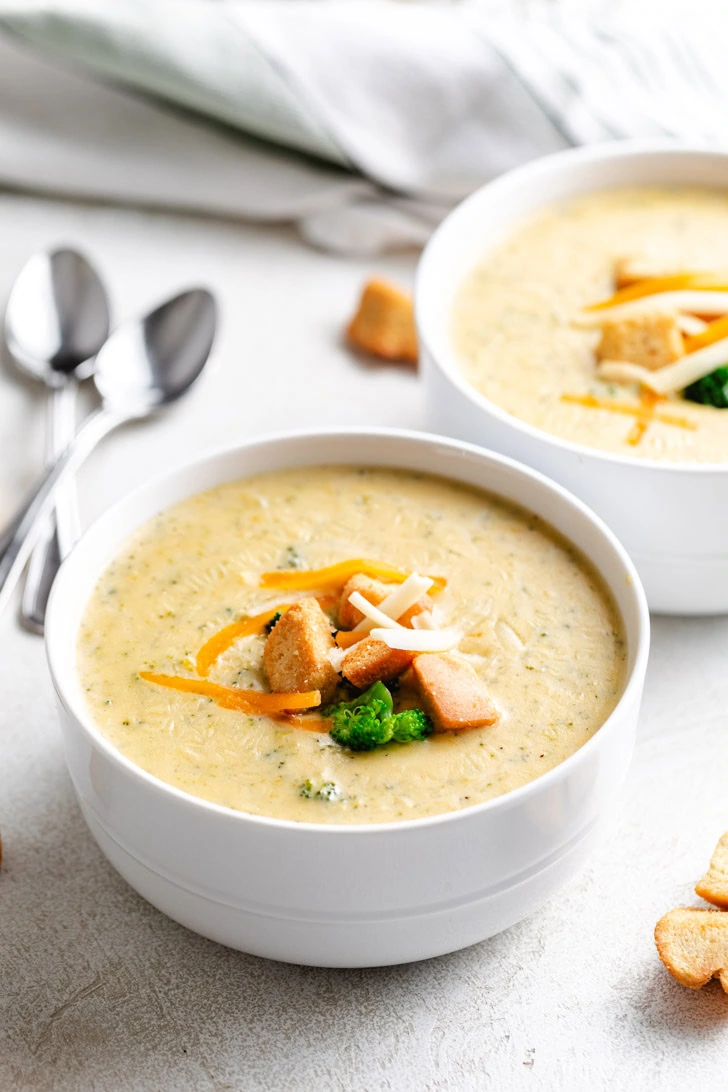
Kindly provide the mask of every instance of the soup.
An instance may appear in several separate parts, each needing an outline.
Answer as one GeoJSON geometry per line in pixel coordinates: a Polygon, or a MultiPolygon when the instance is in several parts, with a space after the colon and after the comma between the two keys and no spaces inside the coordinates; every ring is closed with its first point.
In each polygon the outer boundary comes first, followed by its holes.
{"type": "MultiPolygon", "coordinates": [[[[85,610],[78,643],[78,670],[92,717],[102,733],[127,758],[160,779],[203,799],[252,814],[319,823],[348,824],[413,819],[471,806],[520,787],[568,758],[597,731],[617,703],[624,682],[626,651],[621,622],[610,595],[590,563],[543,521],[490,495],[450,481],[416,473],[381,469],[320,467],[274,472],[217,487],[178,504],[140,528],[103,572],[85,610]],[[303,711],[256,715],[224,705],[230,692],[263,694],[280,664],[269,657],[274,636],[294,631],[293,615],[326,613],[325,641],[358,638],[344,623],[339,571],[362,567],[361,559],[380,559],[385,589],[404,589],[406,573],[433,575],[408,577],[430,587],[417,606],[421,625],[383,620],[405,643],[436,644],[450,634],[450,651],[410,656],[413,666],[382,682],[405,713],[418,703],[416,669],[419,663],[455,669],[479,697],[486,689],[490,710],[470,730],[444,730],[434,706],[435,730],[405,743],[392,739],[365,752],[338,743],[314,698],[299,693],[303,711]]],[[[325,702],[357,701],[356,688],[336,677],[325,702]]],[[[338,670],[360,643],[348,651],[329,648],[326,654],[338,670]]]]}
{"type": "MultiPolygon", "coordinates": [[[[728,361],[728,288],[721,270],[728,271],[728,193],[708,190],[635,188],[591,193],[541,211],[523,223],[504,244],[490,252],[465,280],[455,300],[452,337],[466,379],[480,393],[515,417],[562,438],[613,453],[671,461],[721,462],[728,458],[728,412],[709,397],[700,405],[664,379],[680,357],[680,369],[706,338],[713,341],[711,369],[728,361]],[[595,303],[624,298],[622,271],[629,298],[639,280],[650,298],[631,302],[632,318],[652,325],[648,335],[672,350],[661,360],[646,358],[650,374],[599,363],[605,332],[595,326],[595,303]],[[674,288],[720,288],[690,298],[674,288]],[[651,398],[652,386],[668,389],[651,398]],[[629,380],[641,374],[647,386],[629,380]],[[692,313],[703,305],[710,314],[692,313]],[[633,266],[629,279],[626,273],[627,261],[633,266]]],[[[615,309],[600,312],[618,325],[606,352],[629,362],[635,351],[634,330],[619,330],[629,314],[615,309]]],[[[718,404],[728,407],[728,387],[720,388],[718,404]]]]}

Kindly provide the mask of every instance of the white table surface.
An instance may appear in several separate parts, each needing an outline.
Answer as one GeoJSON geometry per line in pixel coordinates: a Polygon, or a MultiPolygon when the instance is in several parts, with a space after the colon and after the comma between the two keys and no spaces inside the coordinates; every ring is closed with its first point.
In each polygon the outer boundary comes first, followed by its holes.
{"type": "MultiPolygon", "coordinates": [[[[42,644],[7,616],[0,620],[0,816],[4,853],[0,884],[0,1089],[112,1092],[211,1090],[345,1090],[691,1089],[725,1087],[728,1079],[728,998],[715,983],[697,993],[678,987],[657,961],[651,932],[658,917],[671,906],[699,904],[692,890],[728,820],[727,619],[655,620],[652,658],[635,762],[608,836],[585,870],[531,919],[476,947],[423,964],[352,972],[297,968],[242,955],[195,936],[152,909],[111,870],[85,828],[65,770],[42,644]]],[[[339,332],[365,275],[378,270],[410,283],[416,256],[357,262],[312,252],[289,231],[0,195],[0,298],[4,299],[15,271],[34,248],[65,240],[85,246],[107,273],[119,318],[127,316],[185,284],[208,283],[220,297],[223,320],[213,371],[194,395],[164,420],[127,429],[96,453],[82,479],[83,510],[89,519],[150,474],[218,445],[274,429],[322,424],[425,425],[418,380],[405,370],[363,366],[342,349],[339,332]]],[[[40,465],[43,427],[42,398],[3,367],[0,376],[0,515],[7,511],[40,465]]]]}

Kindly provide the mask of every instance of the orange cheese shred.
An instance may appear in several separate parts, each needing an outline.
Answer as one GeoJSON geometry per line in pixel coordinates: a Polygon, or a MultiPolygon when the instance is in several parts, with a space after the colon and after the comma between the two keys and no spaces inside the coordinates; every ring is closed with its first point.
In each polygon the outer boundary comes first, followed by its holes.
{"type": "MultiPolygon", "coordinates": [[[[290,591],[307,590],[322,588],[340,589],[354,575],[360,573],[394,583],[403,583],[410,574],[386,563],[363,559],[351,559],[324,568],[311,570],[277,570],[263,573],[260,579],[260,586],[290,591]]],[[[430,577],[434,582],[433,586],[438,589],[445,588],[446,580],[442,577],[430,577]]]]}
{"type": "Polygon", "coordinates": [[[223,707],[256,716],[315,708],[321,704],[321,696],[319,691],[313,691],[297,693],[267,693],[219,685],[205,680],[179,676],[140,672],[140,677],[150,683],[161,686],[208,697],[223,707]]]}
{"type": "Polygon", "coordinates": [[[584,310],[593,312],[612,307],[638,299],[666,292],[695,289],[702,289],[716,291],[728,291],[728,277],[724,274],[704,272],[702,273],[687,273],[642,281],[619,290],[610,297],[585,307],[584,310]]]}
{"type": "MultiPolygon", "coordinates": [[[[645,409],[643,405],[637,404],[633,405],[585,394],[586,395],[561,394],[561,401],[590,408],[607,410],[614,413],[641,418],[645,418],[645,409]]],[[[683,416],[661,411],[655,411],[648,419],[694,431],[697,427],[696,423],[683,416]]]]}
{"type": "Polygon", "coordinates": [[[637,419],[631,428],[627,436],[626,442],[631,446],[637,446],[639,445],[649,426],[649,418],[644,417],[637,419]]]}
{"type": "MultiPolygon", "coordinates": [[[[199,675],[206,677],[217,660],[239,638],[263,633],[266,627],[278,613],[284,614],[294,603],[282,603],[255,615],[244,617],[224,627],[213,635],[199,650],[196,657],[196,668],[199,675]]],[[[319,596],[318,601],[323,610],[331,609],[337,602],[335,595],[319,596]]]]}
{"type": "Polygon", "coordinates": [[[216,660],[239,638],[264,632],[266,626],[275,616],[278,612],[283,613],[293,604],[286,603],[252,616],[245,617],[224,627],[213,635],[199,650],[196,657],[196,668],[200,676],[207,676],[216,660]]]}
{"type": "Polygon", "coordinates": [[[275,717],[278,722],[300,729],[325,734],[329,732],[331,725],[330,719],[324,717],[317,713],[285,713],[275,717]]]}
{"type": "Polygon", "coordinates": [[[689,354],[728,337],[728,315],[726,315],[709,323],[706,329],[699,334],[684,337],[684,343],[685,353],[689,354]]]}
{"type": "Polygon", "coordinates": [[[665,400],[658,394],[643,387],[640,393],[640,403],[643,408],[643,412],[634,423],[627,437],[627,443],[631,446],[638,446],[647,431],[650,423],[654,418],[654,408],[659,402],[665,400]]]}

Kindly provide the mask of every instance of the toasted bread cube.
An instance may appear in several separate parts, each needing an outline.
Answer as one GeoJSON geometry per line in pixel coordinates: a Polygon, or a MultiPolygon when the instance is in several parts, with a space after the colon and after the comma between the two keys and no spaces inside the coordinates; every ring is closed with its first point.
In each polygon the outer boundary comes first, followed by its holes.
{"type": "Polygon", "coordinates": [[[408,651],[390,649],[384,642],[367,636],[351,649],[344,658],[342,665],[342,673],[356,688],[365,689],[377,681],[387,681],[400,675],[411,665],[415,654],[408,651]]]}
{"type": "Polygon", "coordinates": [[[628,361],[655,370],[675,361],[684,355],[684,345],[682,335],[675,316],[665,312],[639,312],[615,322],[605,322],[602,328],[602,336],[596,350],[597,359],[628,361]]]}
{"type": "Polygon", "coordinates": [[[695,890],[698,895],[721,909],[728,910],[728,831],[720,838],[710,862],[709,870],[698,883],[695,890]]]}
{"type": "Polygon", "coordinates": [[[717,910],[704,910],[696,908],[678,908],[667,913],[659,920],[655,929],[655,941],[660,959],[674,977],[683,985],[693,989],[699,989],[714,977],[718,977],[724,991],[728,993],[728,915],[717,910]]]}
{"type": "MultiPolygon", "coordinates": [[[[377,607],[395,589],[396,585],[383,583],[360,572],[351,577],[342,591],[338,609],[338,616],[339,624],[342,629],[352,629],[361,622],[364,616],[360,610],[348,602],[349,596],[356,591],[363,595],[371,603],[377,607]]],[[[403,626],[411,626],[412,618],[431,607],[427,597],[423,597],[403,614],[398,620],[403,626]]]]}
{"type": "Polygon", "coordinates": [[[329,661],[328,652],[335,647],[329,621],[315,598],[306,598],[293,605],[284,613],[267,638],[264,650],[264,666],[269,685],[274,692],[304,692],[319,689],[323,704],[331,698],[338,683],[338,675],[329,661]]]}
{"type": "Polygon", "coordinates": [[[346,336],[353,345],[383,359],[416,363],[418,358],[418,351],[412,300],[410,295],[390,283],[379,280],[372,280],[365,284],[357,311],[347,327],[346,336]]]}
{"type": "Polygon", "coordinates": [[[438,730],[459,730],[490,726],[498,720],[498,714],[488,694],[485,685],[471,665],[461,657],[452,653],[428,653],[418,655],[414,661],[413,670],[425,709],[430,714],[438,730]]]}

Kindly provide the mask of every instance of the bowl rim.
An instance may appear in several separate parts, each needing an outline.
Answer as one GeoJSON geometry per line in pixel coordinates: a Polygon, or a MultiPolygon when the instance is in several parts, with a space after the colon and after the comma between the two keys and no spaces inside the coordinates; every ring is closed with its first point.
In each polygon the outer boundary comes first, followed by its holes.
{"type": "MultiPolygon", "coordinates": [[[[728,462],[669,461],[610,452],[563,438],[532,425],[510,413],[490,400],[467,381],[459,366],[454,349],[443,354],[434,352],[428,327],[430,319],[422,300],[427,282],[438,282],[437,263],[439,245],[453,232],[459,232],[475,210],[483,204],[497,202],[501,194],[530,181],[535,187],[542,176],[567,171],[571,165],[612,160],[643,160],[671,154],[686,158],[724,160],[728,174],[728,148],[713,148],[677,138],[625,138],[555,151],[516,167],[481,186],[456,206],[441,222],[428,240],[418,263],[415,281],[415,314],[418,338],[430,362],[439,372],[481,411],[532,440],[574,455],[620,466],[639,467],[685,475],[712,475],[728,471],[728,462]]],[[[559,202],[547,201],[532,209],[545,208],[559,202]]],[[[595,186],[581,192],[598,192],[601,187],[595,186]]],[[[467,274],[467,269],[463,268],[460,285],[467,274]]],[[[511,226],[515,229],[518,223],[515,219],[511,226]]],[[[614,186],[600,189],[618,189],[614,186]]]]}
{"type": "MultiPolygon", "coordinates": [[[[236,823],[252,823],[274,830],[333,836],[365,836],[437,826],[490,811],[506,811],[565,776],[565,772],[578,765],[616,729],[623,709],[639,698],[646,673],[650,644],[650,619],[646,596],[635,566],[616,535],[591,508],[558,483],[519,461],[469,442],[422,431],[384,427],[349,426],[335,429],[284,430],[262,434],[244,442],[219,446],[159,474],[124,494],[92,521],[59,570],[49,598],[44,642],[47,662],[56,696],[68,715],[110,763],[163,796],[171,796],[182,806],[224,817],[236,823]],[[88,710],[70,699],[55,663],[55,645],[63,638],[64,626],[57,607],[69,569],[68,562],[81,550],[91,533],[107,522],[111,522],[122,506],[132,507],[138,499],[199,466],[259,447],[285,442],[359,437],[397,439],[408,443],[444,446],[504,466],[537,483],[538,487],[557,495],[600,533],[625,569],[629,591],[633,597],[637,622],[634,634],[626,633],[635,643],[634,659],[618,701],[609,716],[580,748],[549,770],[516,789],[471,806],[419,818],[367,823],[318,824],[250,813],[206,800],[162,780],[123,755],[100,731],[88,710]]],[[[142,520],[126,533],[125,539],[143,524],[142,520]]],[[[600,573],[612,596],[614,586],[600,573]]],[[[471,486],[487,493],[488,487],[471,486]]],[[[75,645],[78,632],[75,628],[72,637],[75,645]]],[[[458,482],[451,474],[442,477],[458,482]]],[[[570,537],[558,531],[568,542],[570,537]]],[[[627,621],[621,618],[627,632],[627,621]]]]}

